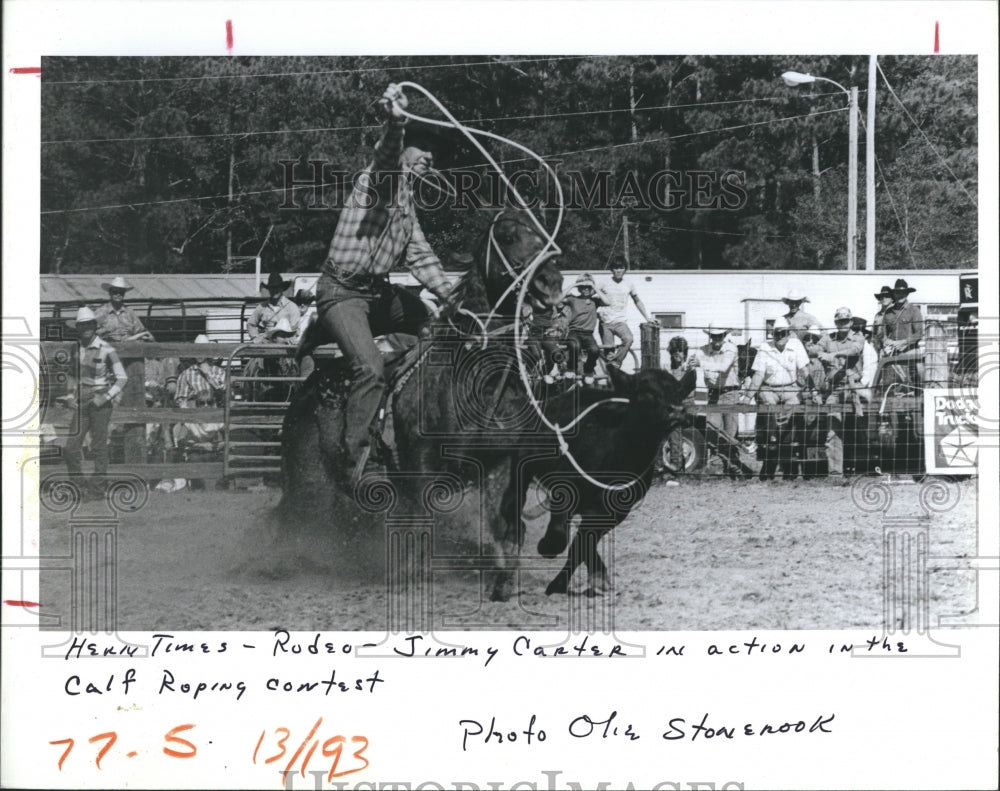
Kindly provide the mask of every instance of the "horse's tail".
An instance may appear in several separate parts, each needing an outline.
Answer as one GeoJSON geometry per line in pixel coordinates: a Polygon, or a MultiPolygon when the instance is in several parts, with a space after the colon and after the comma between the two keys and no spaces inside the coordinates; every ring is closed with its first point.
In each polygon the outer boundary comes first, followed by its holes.
{"type": "Polygon", "coordinates": [[[297,345],[295,353],[295,359],[297,363],[301,363],[302,359],[310,354],[319,346],[333,341],[328,332],[323,326],[322,323],[317,320],[315,315],[310,317],[309,324],[301,336],[297,345]]]}

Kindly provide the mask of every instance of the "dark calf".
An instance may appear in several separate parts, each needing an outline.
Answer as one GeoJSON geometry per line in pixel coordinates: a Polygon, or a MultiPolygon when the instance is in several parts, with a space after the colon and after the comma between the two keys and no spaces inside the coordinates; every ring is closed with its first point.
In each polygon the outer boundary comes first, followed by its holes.
{"type": "MultiPolygon", "coordinates": [[[[660,443],[675,428],[687,421],[682,403],[695,387],[695,371],[690,371],[680,382],[665,371],[649,370],[630,375],[612,367],[609,371],[617,396],[627,398],[629,403],[602,403],[586,414],[567,438],[570,453],[578,466],[595,481],[614,488],[609,489],[586,480],[564,454],[555,459],[526,461],[530,478],[535,477],[550,490],[552,505],[549,526],[537,548],[544,557],[557,557],[569,544],[569,522],[575,514],[581,517],[580,525],[569,547],[566,564],[546,589],[547,594],[567,592],[572,573],[582,563],[586,564],[590,579],[589,593],[596,593],[607,588],[607,569],[597,550],[601,537],[626,518],[651,485],[654,463],[660,443]]],[[[566,427],[589,406],[607,398],[606,391],[584,390],[557,397],[546,406],[546,414],[553,423],[566,427]]]]}

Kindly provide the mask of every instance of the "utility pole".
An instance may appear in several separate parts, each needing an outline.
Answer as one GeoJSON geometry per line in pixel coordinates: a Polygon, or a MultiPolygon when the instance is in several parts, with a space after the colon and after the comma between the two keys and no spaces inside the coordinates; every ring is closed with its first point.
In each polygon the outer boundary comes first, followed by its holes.
{"type": "Polygon", "coordinates": [[[871,272],[875,270],[876,234],[875,189],[875,116],[877,56],[871,55],[869,59],[868,89],[867,96],[866,143],[866,234],[865,267],[866,271],[871,272]]]}
{"type": "Polygon", "coordinates": [[[850,90],[849,121],[848,208],[848,217],[847,270],[856,272],[857,266],[857,199],[858,139],[858,88],[853,86],[850,90]]]}
{"type": "Polygon", "coordinates": [[[627,218],[623,217],[622,224],[623,222],[623,251],[626,264],[631,268],[630,261],[629,225],[629,222],[627,218]]]}

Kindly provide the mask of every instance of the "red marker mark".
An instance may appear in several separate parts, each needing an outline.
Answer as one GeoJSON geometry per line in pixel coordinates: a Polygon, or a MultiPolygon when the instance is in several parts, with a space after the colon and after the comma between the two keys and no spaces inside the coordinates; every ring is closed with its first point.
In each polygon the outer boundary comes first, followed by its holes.
{"type": "Polygon", "coordinates": [[[226,25],[226,46],[227,50],[231,52],[234,45],[234,41],[232,20],[226,20],[225,27],[226,25]]]}
{"type": "Polygon", "coordinates": [[[5,600],[4,604],[14,607],[39,607],[42,605],[36,602],[20,600],[5,600]]]}
{"type": "Polygon", "coordinates": [[[939,23],[937,20],[935,23],[934,38],[934,48],[933,50],[935,54],[939,54],[939,23]]]}
{"type": "Polygon", "coordinates": [[[131,752],[127,753],[127,757],[134,757],[138,755],[139,754],[135,751],[129,751],[131,752]]]}
{"type": "Polygon", "coordinates": [[[41,67],[14,67],[9,70],[11,74],[32,74],[41,75],[41,67]]]}

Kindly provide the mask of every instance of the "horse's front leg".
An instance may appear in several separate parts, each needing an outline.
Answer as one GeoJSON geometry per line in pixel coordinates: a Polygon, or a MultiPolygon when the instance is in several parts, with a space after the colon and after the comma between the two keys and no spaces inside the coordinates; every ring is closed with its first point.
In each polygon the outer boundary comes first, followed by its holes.
{"type": "Polygon", "coordinates": [[[493,579],[490,595],[491,601],[509,601],[514,591],[514,579],[519,563],[520,550],[523,542],[524,528],[520,514],[522,502],[517,495],[516,481],[509,477],[501,494],[491,486],[486,486],[486,514],[495,514],[491,519],[491,533],[494,539],[496,569],[492,574],[493,579]]]}

